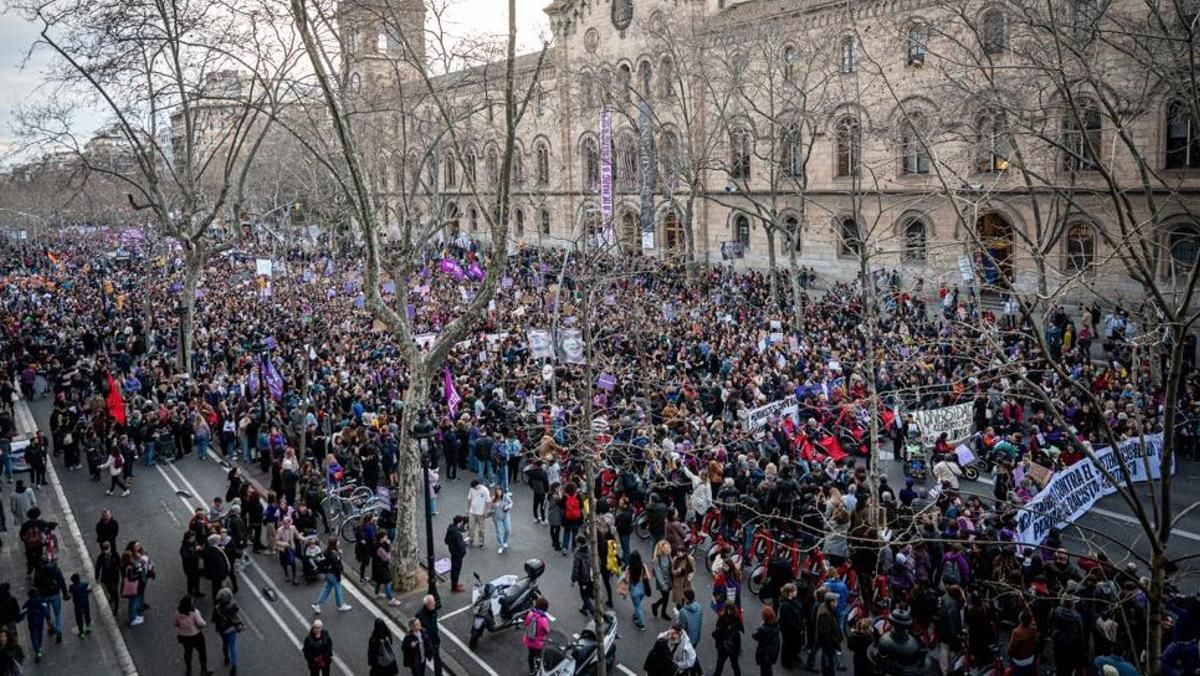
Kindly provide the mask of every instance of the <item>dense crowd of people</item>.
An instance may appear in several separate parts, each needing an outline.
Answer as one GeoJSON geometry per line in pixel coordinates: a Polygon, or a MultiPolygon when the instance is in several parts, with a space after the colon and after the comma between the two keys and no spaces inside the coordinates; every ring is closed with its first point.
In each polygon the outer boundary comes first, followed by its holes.
{"type": "MultiPolygon", "coordinates": [[[[551,251],[523,250],[513,256],[487,312],[448,357],[445,376],[429,389],[429,411],[437,425],[429,467],[432,484],[474,473],[465,509],[445,534],[455,592],[467,546],[508,548],[515,481],[530,485],[533,521],[547,524],[552,547],[571,559],[583,613],[595,612],[587,520],[596,519],[603,602],[610,606],[628,597],[635,627],[645,630],[644,600],[669,623],[645,662],[647,674],[699,673],[696,646],[711,639],[719,657],[713,673],[740,672],[744,642],[755,642],[753,662],[765,674],[802,665],[827,675],[850,663],[858,673],[924,673],[927,658],[949,673],[959,665],[1007,664],[1017,674],[1110,667],[1126,674],[1145,649],[1146,583],[1136,564],[1119,565],[1100,552],[1068,552],[1056,530],[1044,544],[1015,542],[1015,513],[1039,488],[1035,464],[1051,473],[1081,460],[1078,444],[1108,445],[1107,428],[1122,438],[1161,430],[1162,391],[1150,360],[1134,360],[1135,317],[1119,308],[1052,309],[1035,329],[1006,303],[998,313],[978,304],[969,291],[879,270],[866,293],[850,283],[803,295],[794,313],[786,286],[773,307],[765,274],[706,267],[690,280],[682,267],[650,259],[606,260],[603,274],[551,251]],[[962,492],[950,439],[930,447],[932,488],[910,478],[899,488],[864,460],[874,443],[907,454],[912,411],[972,403],[973,449],[996,459],[991,497],[962,492]],[[578,325],[587,320],[597,336],[590,384],[577,364],[536,357],[526,331],[578,325]],[[585,397],[604,422],[606,463],[586,479],[585,397]],[[752,424],[750,411],[783,399],[795,413],[752,424]],[[767,605],[754,621],[742,616],[742,600],[754,585],[767,605]],[[711,590],[692,584],[701,565],[713,571],[711,590]],[[634,547],[638,528],[655,544],[649,554],[634,547]],[[1040,338],[1051,353],[1052,369],[1035,342],[1040,338]],[[874,304],[868,326],[862,299],[874,304]]],[[[189,584],[174,617],[189,669],[194,651],[207,672],[203,629],[211,619],[232,673],[237,673],[237,564],[249,552],[275,552],[285,580],[311,575],[325,583],[312,608],[318,614],[330,594],[342,612],[343,555],[321,506],[328,490],[352,480],[380,495],[390,507],[356,527],[356,572],[393,602],[389,565],[401,451],[403,407],[410,381],[394,343],[365,310],[361,276],[348,259],[297,250],[277,259],[270,277],[255,277],[253,258],[236,251],[209,261],[197,294],[190,372],[176,362],[182,263],[170,249],[111,258],[84,238],[66,236],[38,246],[5,243],[0,260],[0,317],[9,389],[31,399],[40,376],[55,399],[49,437],[31,445],[30,467],[61,455],[63,467],[106,477],[109,495],[128,495],[134,466],[217,452],[234,463],[227,493],[189,521],[178,552],[189,584]],[[215,613],[206,620],[195,608],[208,579],[215,613]],[[255,472],[263,492],[240,473],[255,472]]],[[[54,534],[19,485],[12,497],[23,535],[33,586],[23,607],[0,585],[0,664],[20,650],[13,624],[27,618],[35,657],[47,622],[61,642],[61,602],[80,595],[53,563],[54,534]]],[[[407,314],[418,339],[441,332],[476,291],[483,261],[476,244],[461,242],[430,253],[411,279],[384,282],[385,299],[407,314]]],[[[111,602],[127,598],[126,621],[136,627],[155,565],[137,541],[117,553],[116,527],[107,527],[96,579],[111,602]]],[[[423,666],[437,629],[418,618],[394,655],[386,631],[372,638],[372,660],[423,666]]],[[[1190,373],[1184,387],[1181,447],[1194,454],[1200,385],[1190,373]]],[[[328,673],[333,648],[319,620],[303,643],[312,673],[328,673]]],[[[1169,645],[1195,647],[1196,628],[1177,621],[1169,645]]],[[[1196,653],[1179,648],[1167,653],[1192,674],[1196,653]]],[[[545,638],[538,618],[524,640],[531,653],[545,638]]]]}

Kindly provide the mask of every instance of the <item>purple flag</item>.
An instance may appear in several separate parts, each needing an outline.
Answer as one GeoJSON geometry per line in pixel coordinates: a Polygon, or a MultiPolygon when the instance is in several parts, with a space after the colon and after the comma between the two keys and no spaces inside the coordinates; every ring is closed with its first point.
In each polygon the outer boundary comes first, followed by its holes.
{"type": "Polygon", "coordinates": [[[283,378],[269,358],[265,358],[264,377],[271,397],[277,401],[282,400],[283,388],[283,378]]]}
{"type": "Polygon", "coordinates": [[[169,289],[171,293],[181,293],[183,286],[183,284],[179,282],[176,282],[170,285],[169,289]]]}
{"type": "Polygon", "coordinates": [[[439,269],[452,277],[457,281],[462,281],[465,276],[460,264],[456,261],[448,258],[443,258],[439,263],[439,269]]]}
{"type": "Polygon", "coordinates": [[[356,296],[355,301],[355,307],[358,309],[363,309],[365,306],[365,296],[361,293],[356,296]]]}
{"type": "Polygon", "coordinates": [[[469,267],[467,273],[470,278],[476,281],[482,280],[485,276],[485,271],[478,263],[473,261],[469,267]]]}
{"type": "Polygon", "coordinates": [[[415,305],[410,303],[406,305],[406,310],[409,320],[412,321],[415,319],[416,313],[416,309],[415,305]]]}
{"type": "Polygon", "coordinates": [[[614,390],[616,385],[616,379],[614,375],[607,373],[602,373],[598,379],[597,386],[601,389],[608,391],[614,390]]]}
{"type": "Polygon", "coordinates": [[[513,280],[510,276],[506,276],[502,278],[501,284],[501,288],[508,289],[512,288],[513,284],[513,280]]]}
{"type": "Polygon", "coordinates": [[[444,368],[443,377],[443,394],[452,418],[456,416],[461,399],[455,388],[452,375],[448,368],[444,368]]]}
{"type": "Polygon", "coordinates": [[[394,294],[396,290],[396,285],[394,281],[388,281],[383,284],[381,288],[381,293],[386,294],[394,294]]]}

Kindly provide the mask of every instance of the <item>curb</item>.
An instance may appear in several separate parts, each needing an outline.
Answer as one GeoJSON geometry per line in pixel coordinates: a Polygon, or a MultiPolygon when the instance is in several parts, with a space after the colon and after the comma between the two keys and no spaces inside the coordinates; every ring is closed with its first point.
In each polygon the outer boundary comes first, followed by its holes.
{"type": "MultiPolygon", "coordinates": [[[[349,575],[343,575],[343,585],[348,584],[358,590],[374,608],[397,624],[403,636],[403,629],[407,627],[410,617],[391,607],[381,606],[374,602],[374,589],[369,589],[358,580],[349,575]]],[[[452,676],[466,676],[471,673],[462,666],[453,655],[448,654],[443,646],[441,654],[443,673],[452,676]]],[[[270,489],[255,476],[245,472],[241,475],[255,486],[264,499],[270,489]]],[[[234,467],[218,454],[214,457],[218,458],[217,465],[224,468],[234,467]]],[[[427,673],[432,675],[433,671],[432,661],[427,661],[427,673]]],[[[254,463],[240,463],[238,467],[245,467],[254,463]]],[[[135,672],[125,676],[136,676],[135,672]]],[[[439,617],[439,633],[441,629],[439,617]]]]}
{"type": "MultiPolygon", "coordinates": [[[[76,519],[57,474],[53,460],[47,458],[47,475],[66,522],[67,530],[70,536],[70,544],[81,559],[85,572],[91,582],[95,580],[94,564],[87,551],[85,542],[76,519]]],[[[123,676],[138,676],[138,672],[123,636],[109,607],[103,585],[96,584],[93,591],[97,597],[105,600],[96,614],[116,654],[119,668],[123,676]]],[[[13,405],[19,436],[30,437],[37,429],[36,421],[26,401],[20,400],[13,405]]]]}

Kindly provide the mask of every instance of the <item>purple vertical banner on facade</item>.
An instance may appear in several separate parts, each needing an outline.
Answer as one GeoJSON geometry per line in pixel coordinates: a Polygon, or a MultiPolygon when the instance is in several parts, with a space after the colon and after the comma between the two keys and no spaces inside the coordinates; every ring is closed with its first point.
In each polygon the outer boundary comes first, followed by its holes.
{"type": "Polygon", "coordinates": [[[614,241],[612,229],[613,205],[613,167],[611,111],[608,106],[603,106],[601,116],[600,151],[600,195],[603,239],[606,243],[614,241]]]}

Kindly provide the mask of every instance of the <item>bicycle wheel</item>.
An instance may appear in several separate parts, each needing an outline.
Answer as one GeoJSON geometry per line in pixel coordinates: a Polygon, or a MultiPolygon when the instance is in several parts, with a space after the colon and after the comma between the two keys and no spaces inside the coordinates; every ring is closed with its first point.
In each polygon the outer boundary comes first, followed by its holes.
{"type": "Polygon", "coordinates": [[[322,499],[321,505],[325,512],[326,516],[330,519],[334,519],[342,515],[342,500],[338,497],[334,495],[329,495],[322,499]]]}
{"type": "Polygon", "coordinates": [[[355,515],[348,515],[338,528],[339,534],[343,540],[349,543],[356,543],[356,530],[359,520],[355,515]]]}
{"type": "Polygon", "coordinates": [[[650,533],[648,529],[648,519],[643,515],[637,518],[635,522],[635,533],[639,539],[646,540],[650,538],[650,533]]]}
{"type": "Polygon", "coordinates": [[[371,490],[365,486],[358,486],[351,491],[349,495],[348,500],[353,507],[358,507],[374,496],[371,490]]]}
{"type": "Polygon", "coordinates": [[[766,580],[766,573],[767,569],[765,565],[759,564],[753,570],[747,579],[747,587],[749,591],[757,596],[761,599],[760,595],[766,580]]]}

